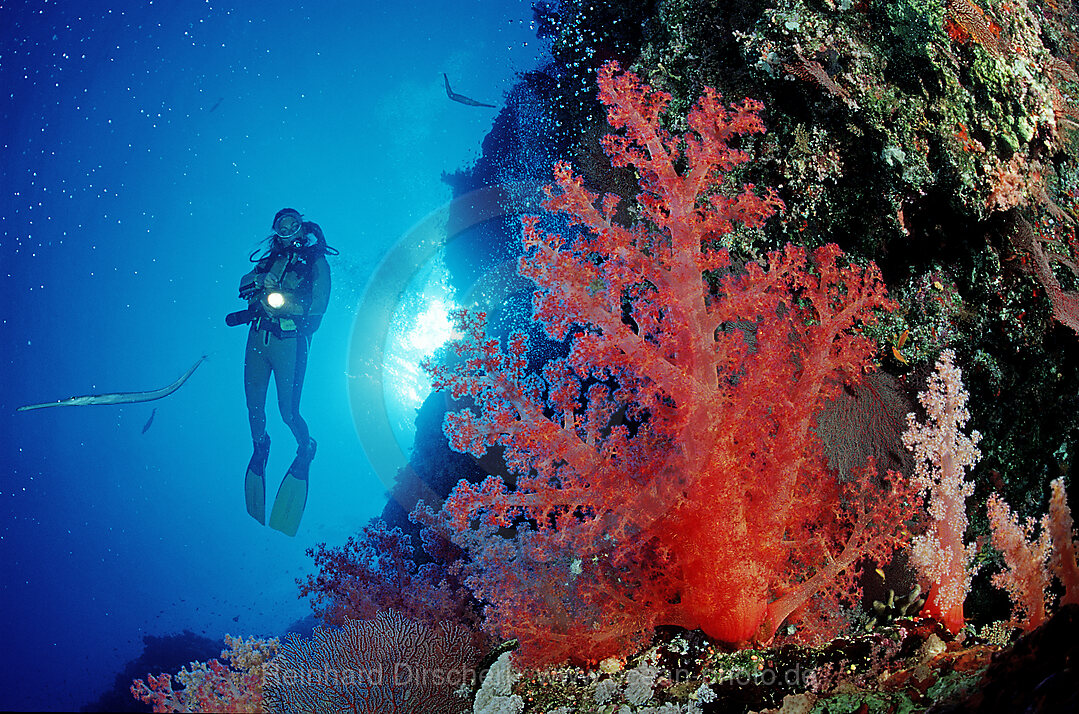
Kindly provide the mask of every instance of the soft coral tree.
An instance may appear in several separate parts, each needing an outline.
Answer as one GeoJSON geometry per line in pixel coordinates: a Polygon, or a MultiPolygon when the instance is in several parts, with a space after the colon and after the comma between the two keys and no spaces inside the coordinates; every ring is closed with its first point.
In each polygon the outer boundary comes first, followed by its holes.
{"type": "Polygon", "coordinates": [[[964,625],[964,602],[970,587],[971,569],[976,553],[975,545],[964,543],[964,535],[968,524],[965,501],[973,492],[974,485],[965,478],[966,471],[974,466],[980,456],[977,444],[982,436],[976,431],[967,434],[962,430],[969,419],[966,390],[952,350],[945,350],[938,360],[936,370],[928,379],[927,389],[919,394],[919,400],[927,412],[925,422],[919,422],[913,414],[908,414],[908,428],[902,439],[915,456],[915,477],[917,485],[929,492],[929,520],[927,532],[913,539],[912,561],[932,582],[924,612],[937,618],[954,634],[964,625]]]}
{"type": "Polygon", "coordinates": [[[263,687],[267,668],[271,666],[281,643],[275,638],[267,640],[250,637],[246,639],[225,635],[226,649],[221,652],[221,661],[214,659],[204,662],[192,662],[175,675],[175,682],[183,686],[173,689],[173,676],[165,672],[157,676],[148,673],[146,681],[135,679],[130,688],[133,697],[150,706],[154,712],[264,712],[263,687]]]}
{"type": "Polygon", "coordinates": [[[906,482],[893,474],[878,476],[870,463],[862,478],[839,480],[826,471],[813,421],[825,403],[868,368],[875,347],[858,329],[889,305],[876,267],[851,264],[833,244],[812,250],[790,245],[758,262],[737,263],[720,244],[737,227],[758,227],[782,204],[774,192],[729,185],[730,171],[749,160],[740,138],[765,130],[754,100],[726,106],[710,88],[687,116],[688,131],[678,136],[660,125],[669,98],[609,63],[599,73],[600,98],[616,131],[602,142],[614,166],[633,166],[640,178],[636,220],[630,228],[617,223],[618,197],[592,193],[566,163],[559,164],[543,207],[567,220],[570,237],[544,232],[537,217],[525,219],[520,273],[536,282],[535,317],[555,340],[571,339],[569,356],[548,362],[540,375],[527,372],[528,339],[516,332],[505,349],[486,333],[483,315],[460,314],[456,366],[428,365],[435,386],[473,400],[474,408],[448,415],[444,427],[454,449],[479,456],[499,444],[516,482],[492,476],[481,484],[459,483],[438,514],[422,506],[413,517],[449,528],[471,559],[468,583],[487,608],[488,627],[523,640],[523,654],[535,662],[599,658],[625,651],[656,623],[698,627],[719,640],[736,643],[769,639],[788,615],[804,611],[810,598],[833,600],[853,593],[852,566],[863,556],[884,557],[916,505],[906,482]]]}
{"type": "Polygon", "coordinates": [[[380,519],[375,519],[357,535],[349,537],[344,545],[331,547],[322,542],[306,552],[314,559],[316,571],[301,582],[301,595],[309,595],[316,614],[327,624],[341,627],[348,619],[369,620],[380,611],[395,610],[423,624],[436,624],[447,621],[470,626],[474,626],[475,614],[467,592],[449,578],[443,567],[454,559],[439,550],[445,540],[432,531],[425,533],[424,551],[426,556],[442,556],[435,561],[418,564],[411,537],[398,527],[390,528],[380,519]]]}

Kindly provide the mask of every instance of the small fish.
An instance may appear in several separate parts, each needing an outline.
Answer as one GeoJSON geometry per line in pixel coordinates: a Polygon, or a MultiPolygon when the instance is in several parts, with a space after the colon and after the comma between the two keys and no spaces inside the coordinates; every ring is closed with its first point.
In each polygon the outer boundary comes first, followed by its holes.
{"type": "Polygon", "coordinates": [[[24,411],[59,406],[111,405],[151,401],[163,398],[171,394],[184,384],[191,375],[208,355],[204,355],[186,371],[183,375],[170,385],[156,390],[141,392],[128,392],[78,396],[54,402],[26,405],[18,407],[16,411],[24,411]]]}
{"type": "Polygon", "coordinates": [[[156,406],[152,411],[150,416],[143,427],[141,433],[145,434],[151,426],[153,422],[154,418],[156,414],[156,406]]]}
{"type": "Polygon", "coordinates": [[[496,107],[492,104],[483,103],[452,91],[448,80],[448,76],[444,73],[445,88],[448,97],[452,100],[469,106],[486,107],[496,107]]]}
{"type": "Polygon", "coordinates": [[[209,109],[207,113],[211,113],[217,109],[223,101],[224,97],[220,97],[213,106],[209,109]]]}

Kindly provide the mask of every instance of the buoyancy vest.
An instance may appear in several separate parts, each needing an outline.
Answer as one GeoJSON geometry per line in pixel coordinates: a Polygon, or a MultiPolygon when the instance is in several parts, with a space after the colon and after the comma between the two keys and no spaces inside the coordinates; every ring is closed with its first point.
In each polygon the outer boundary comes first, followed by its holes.
{"type": "Polygon", "coordinates": [[[269,254],[258,261],[254,269],[243,278],[241,284],[255,279],[265,288],[252,296],[249,303],[253,308],[256,304],[261,310],[261,316],[252,322],[252,328],[256,330],[267,330],[279,337],[295,337],[304,330],[306,317],[310,307],[314,283],[314,262],[323,256],[321,252],[301,249],[269,254]],[[278,308],[271,307],[266,297],[273,292],[279,292],[285,297],[285,304],[278,308]]]}

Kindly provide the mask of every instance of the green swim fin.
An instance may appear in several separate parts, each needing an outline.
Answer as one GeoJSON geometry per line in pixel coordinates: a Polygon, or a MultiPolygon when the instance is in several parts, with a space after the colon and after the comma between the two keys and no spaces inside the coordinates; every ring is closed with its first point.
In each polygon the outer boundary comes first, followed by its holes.
{"type": "Polygon", "coordinates": [[[254,452],[248,465],[245,477],[245,498],[248,513],[261,524],[265,525],[265,468],[267,463],[270,445],[270,439],[268,434],[263,434],[262,440],[254,442],[254,452]]]}
{"type": "Polygon", "coordinates": [[[279,487],[271,513],[269,523],[271,527],[289,536],[295,536],[302,518],[307,499],[309,466],[314,457],[317,444],[312,438],[307,449],[299,451],[290,468],[279,487]]]}

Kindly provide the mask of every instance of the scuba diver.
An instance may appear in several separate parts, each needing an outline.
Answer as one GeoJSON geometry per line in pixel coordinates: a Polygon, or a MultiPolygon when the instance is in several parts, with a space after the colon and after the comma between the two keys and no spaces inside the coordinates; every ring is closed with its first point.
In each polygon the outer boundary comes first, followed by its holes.
{"type": "Polygon", "coordinates": [[[299,412],[299,405],[311,337],[318,328],[327,307],[330,289],[330,273],[326,255],[338,255],[337,251],[327,245],[321,229],[316,223],[305,221],[298,211],[287,207],[276,214],[272,224],[273,234],[267,238],[269,246],[258,258],[259,249],[250,255],[255,267],[241,279],[239,297],[248,301],[248,308],[226,316],[226,323],[231,326],[250,323],[244,362],[245,394],[254,449],[245,477],[245,496],[249,514],[265,525],[265,472],[271,440],[266,432],[265,408],[270,376],[274,375],[280,415],[298,442],[297,454],[279,487],[269,519],[270,526],[290,536],[297,532],[307,499],[309,467],[317,446],[299,412]]]}

